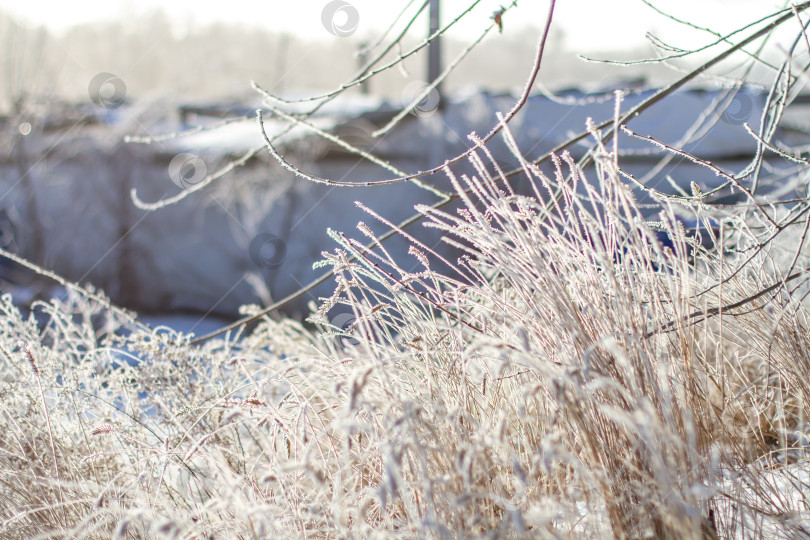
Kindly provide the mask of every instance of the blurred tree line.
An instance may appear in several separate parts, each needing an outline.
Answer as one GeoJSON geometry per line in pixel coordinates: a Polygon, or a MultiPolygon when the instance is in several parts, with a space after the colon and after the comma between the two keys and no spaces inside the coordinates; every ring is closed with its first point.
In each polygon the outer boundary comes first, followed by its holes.
{"type": "MultiPolygon", "coordinates": [[[[77,26],[58,33],[39,27],[21,27],[12,17],[0,12],[0,71],[4,83],[0,89],[0,113],[7,114],[23,102],[46,102],[56,99],[72,101],[87,99],[88,81],[99,72],[110,72],[124,79],[130,98],[166,98],[183,101],[253,97],[249,84],[252,79],[275,93],[304,93],[334,89],[356,72],[359,64],[357,53],[363,41],[371,41],[369,35],[313,40],[286,33],[276,33],[253,26],[229,23],[220,23],[183,30],[162,11],[154,11],[126,20],[113,20],[77,26]]],[[[449,79],[444,87],[450,91],[472,86],[496,92],[517,91],[522,85],[533,58],[538,30],[507,25],[502,34],[491,33],[449,79]]],[[[638,66],[623,69],[580,61],[561,32],[552,34],[554,54],[544,61],[542,81],[551,88],[579,85],[586,82],[604,83],[646,75],[654,78],[660,67],[638,66]]],[[[407,80],[424,78],[425,54],[419,54],[405,61],[405,70],[389,70],[373,79],[371,93],[398,98],[407,80]]],[[[444,56],[447,63],[469,44],[451,36],[445,39],[444,56]]],[[[416,35],[402,43],[406,49],[417,44],[423,36],[416,35]]]]}

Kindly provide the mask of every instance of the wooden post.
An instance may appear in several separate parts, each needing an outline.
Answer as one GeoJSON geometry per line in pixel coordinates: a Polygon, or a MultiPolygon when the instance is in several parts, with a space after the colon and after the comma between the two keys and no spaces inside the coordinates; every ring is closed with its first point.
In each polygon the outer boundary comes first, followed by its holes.
{"type": "MultiPolygon", "coordinates": [[[[441,63],[441,37],[437,37],[428,45],[428,67],[427,82],[432,83],[438,78],[442,70],[441,63]]],[[[440,0],[430,0],[429,7],[429,35],[433,35],[440,27],[440,0]]],[[[441,85],[437,85],[436,89],[439,94],[441,104],[441,85]]]]}

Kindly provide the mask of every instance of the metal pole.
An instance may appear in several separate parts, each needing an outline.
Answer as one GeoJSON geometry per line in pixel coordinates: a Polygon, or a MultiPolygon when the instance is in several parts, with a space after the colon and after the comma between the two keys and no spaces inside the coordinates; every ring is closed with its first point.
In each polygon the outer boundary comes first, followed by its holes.
{"type": "MultiPolygon", "coordinates": [[[[359,44],[358,65],[359,64],[358,68],[361,70],[365,68],[368,60],[368,49],[367,51],[368,43],[365,41],[361,41],[359,44]]],[[[369,84],[369,79],[367,79],[360,83],[360,90],[361,94],[365,95],[369,94],[370,89],[369,84]]]]}
{"type": "MultiPolygon", "coordinates": [[[[438,78],[442,70],[441,65],[441,37],[437,37],[428,45],[428,67],[427,82],[432,83],[438,78]]],[[[429,35],[433,35],[440,27],[440,0],[430,0],[429,7],[429,35]]],[[[437,85],[436,89],[441,99],[441,85],[437,85]]]]}

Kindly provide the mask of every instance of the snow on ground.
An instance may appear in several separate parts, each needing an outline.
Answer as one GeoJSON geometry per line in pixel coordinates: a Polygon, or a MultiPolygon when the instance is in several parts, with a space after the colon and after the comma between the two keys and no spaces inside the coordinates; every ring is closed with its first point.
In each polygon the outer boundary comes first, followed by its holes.
{"type": "Polygon", "coordinates": [[[159,331],[164,328],[187,335],[201,336],[216,331],[232,322],[231,320],[208,316],[181,314],[157,314],[143,315],[139,316],[139,320],[157,331],[159,331]]]}

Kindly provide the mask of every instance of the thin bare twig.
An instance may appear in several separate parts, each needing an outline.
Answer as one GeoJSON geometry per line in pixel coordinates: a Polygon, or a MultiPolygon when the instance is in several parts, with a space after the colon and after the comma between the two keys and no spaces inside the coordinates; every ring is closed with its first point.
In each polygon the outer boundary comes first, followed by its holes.
{"type": "MultiPolygon", "coordinates": [[[[438,37],[445,33],[463,17],[479,4],[482,0],[474,0],[474,2],[465,9],[449,23],[421,42],[415,47],[406,53],[398,55],[396,59],[372,71],[369,69],[393,49],[394,45],[400,43],[410,25],[415,21],[416,15],[396,39],[392,40],[391,44],[365,67],[361,71],[353,80],[328,93],[298,99],[288,100],[272,94],[267,97],[281,103],[290,104],[325,100],[324,103],[340,95],[346,90],[363,83],[377,75],[390,69],[421,50],[438,37]]],[[[510,7],[514,7],[514,1],[510,7]]],[[[420,11],[424,8],[424,4],[420,11]]]]}
{"type": "Polygon", "coordinates": [[[696,324],[720,314],[733,315],[730,311],[752,302],[768,294],[781,288],[790,282],[802,276],[807,275],[810,268],[806,268],[796,272],[766,288],[762,289],[755,294],[733,303],[697,311],[678,319],[667,322],[657,328],[646,333],[643,337],[646,339],[660,333],[666,333],[672,331],[680,324],[696,324]]]}
{"type": "Polygon", "coordinates": [[[711,162],[697,157],[690,153],[670,146],[652,137],[638,134],[623,125],[622,131],[631,136],[651,143],[666,151],[685,158],[690,161],[698,165],[708,168],[718,176],[725,178],[731,182],[747,196],[751,202],[776,229],[780,227],[774,220],[765,210],[750,191],[744,186],[740,182],[737,178],[732,175],[727,173],[711,162]]]}
{"type": "MultiPolygon", "coordinates": [[[[550,6],[545,27],[539,43],[533,67],[523,92],[520,98],[506,116],[481,140],[485,143],[497,134],[505,123],[509,122],[526,103],[539,72],[548,35],[550,31],[556,0],[552,0],[550,6]]],[[[220,329],[194,339],[190,342],[194,344],[202,342],[255,321],[299,298],[327,280],[333,275],[331,271],[324,274],[309,284],[256,314],[239,320],[220,329]]],[[[429,171],[407,177],[402,180],[416,178],[438,172],[446,167],[463,159],[474,151],[475,146],[462,154],[429,171]]],[[[418,213],[401,223],[401,229],[422,219],[422,214],[418,213]]],[[[450,202],[450,199],[436,202],[433,207],[437,209],[442,207],[450,202]]],[[[392,229],[380,237],[382,241],[394,235],[396,230],[392,229]]]]}
{"type": "MultiPolygon", "coordinates": [[[[792,10],[786,10],[790,12],[754,32],[742,41],[722,52],[629,110],[618,120],[623,125],[679,89],[696,77],[705,72],[748,44],[769,33],[794,16],[792,10]]],[[[327,280],[334,274],[330,271],[317,278],[307,285],[262,310],[256,314],[236,321],[218,330],[193,339],[190,343],[197,344],[256,321],[306,294],[327,280]]],[[[551,23],[551,17],[548,17],[544,32],[532,72],[523,94],[505,119],[508,122],[526,102],[530,91],[539,70],[545,43],[551,23]]],[[[586,130],[578,135],[569,139],[533,162],[539,164],[550,159],[554,155],[564,149],[580,142],[591,134],[586,130]]],[[[442,165],[420,174],[422,176],[435,173],[452,164],[466,157],[466,153],[457,157],[455,161],[449,160],[442,165]]],[[[421,220],[425,214],[417,213],[402,222],[399,227],[405,228],[421,220]]],[[[450,200],[437,202],[430,208],[439,210],[457,198],[455,194],[450,200]]],[[[616,119],[612,118],[595,126],[595,130],[601,130],[613,124],[616,119]]],[[[504,177],[508,178],[521,173],[524,169],[520,167],[504,173],[504,177]]],[[[395,235],[396,231],[391,229],[379,237],[379,241],[383,241],[395,235]]],[[[810,7],[810,1],[795,6],[797,11],[802,12],[810,7]]],[[[603,136],[603,144],[607,143],[613,135],[612,129],[603,136]]],[[[482,141],[487,142],[497,132],[498,126],[482,141]]],[[[554,3],[552,1],[550,13],[553,13],[554,3]]]]}

